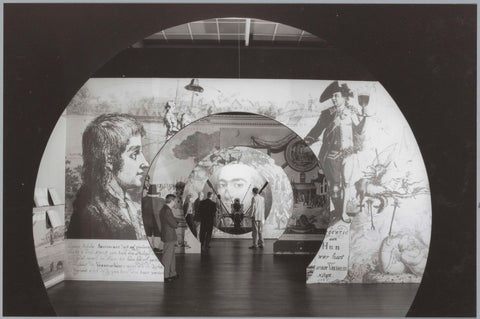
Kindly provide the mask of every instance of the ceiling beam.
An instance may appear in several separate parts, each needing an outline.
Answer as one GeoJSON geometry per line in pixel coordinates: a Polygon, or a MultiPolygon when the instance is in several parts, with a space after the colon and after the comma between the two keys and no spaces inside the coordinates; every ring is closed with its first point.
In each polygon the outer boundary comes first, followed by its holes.
{"type": "Polygon", "coordinates": [[[216,20],[217,32],[217,36],[219,44],[220,42],[220,36],[219,27],[218,18],[214,19],[216,20]]]}
{"type": "MultiPolygon", "coordinates": [[[[170,43],[163,43],[159,41],[151,40],[146,40],[143,48],[138,48],[132,47],[132,49],[141,49],[145,50],[154,49],[222,49],[234,49],[238,48],[238,42],[232,40],[230,41],[226,41],[220,45],[215,42],[210,43],[207,41],[197,40],[194,46],[189,43],[177,43],[170,41],[170,43]]],[[[255,49],[270,50],[298,50],[298,45],[292,42],[293,45],[289,45],[284,43],[277,45],[273,46],[266,41],[261,42],[255,42],[255,49]]],[[[320,50],[324,51],[329,50],[336,50],[335,48],[315,45],[314,43],[306,45],[303,41],[300,45],[302,45],[302,50],[320,50]]]]}
{"type": "Polygon", "coordinates": [[[194,38],[193,40],[193,35],[191,30],[190,23],[187,23],[187,26],[189,33],[190,38],[193,43],[194,38]]]}
{"type": "Polygon", "coordinates": [[[252,19],[248,18],[246,19],[245,28],[245,46],[248,47],[249,45],[250,34],[251,20],[252,19]]]}
{"type": "Polygon", "coordinates": [[[302,39],[305,32],[303,29],[298,40],[298,45],[300,43],[302,39]]]}
{"type": "Polygon", "coordinates": [[[275,39],[278,27],[278,23],[275,24],[274,34],[273,32],[272,42],[276,40],[275,39]]]}

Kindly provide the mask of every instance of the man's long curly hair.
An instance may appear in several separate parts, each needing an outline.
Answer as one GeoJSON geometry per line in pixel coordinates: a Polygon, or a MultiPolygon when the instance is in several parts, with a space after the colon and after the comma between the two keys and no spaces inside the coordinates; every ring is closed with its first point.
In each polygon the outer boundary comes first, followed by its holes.
{"type": "Polygon", "coordinates": [[[109,184],[113,176],[120,170],[123,165],[123,161],[121,155],[125,150],[130,138],[138,135],[145,136],[145,130],[142,124],[137,121],[134,117],[128,114],[114,113],[100,115],[96,118],[88,125],[83,134],[82,139],[83,173],[82,171],[83,183],[82,188],[86,195],[98,194],[99,195],[105,194],[107,185],[109,184]]]}

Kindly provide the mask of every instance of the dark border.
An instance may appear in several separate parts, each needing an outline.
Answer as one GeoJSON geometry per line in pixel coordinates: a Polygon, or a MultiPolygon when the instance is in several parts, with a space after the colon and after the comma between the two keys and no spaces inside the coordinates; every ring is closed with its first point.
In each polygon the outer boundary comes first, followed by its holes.
{"type": "MultiPolygon", "coordinates": [[[[426,272],[415,300],[409,312],[409,316],[476,316],[476,214],[475,207],[476,145],[476,14],[477,5],[363,5],[223,4],[4,4],[4,184],[3,315],[54,315],[38,272],[33,246],[31,211],[35,178],[42,154],[56,121],[69,101],[82,84],[110,59],[134,42],[156,31],[185,22],[220,16],[246,16],[281,22],[315,33],[352,56],[382,83],[401,109],[412,128],[423,154],[430,180],[433,210],[432,241],[426,272]]],[[[277,63],[271,74],[291,74],[293,79],[302,77],[292,65],[307,71],[309,66],[298,60],[285,65],[277,63]]],[[[231,61],[224,59],[223,71],[226,76],[238,75],[231,61]]],[[[195,74],[195,66],[183,66],[184,70],[195,74]]],[[[261,72],[252,75],[262,76],[261,72]]]]}

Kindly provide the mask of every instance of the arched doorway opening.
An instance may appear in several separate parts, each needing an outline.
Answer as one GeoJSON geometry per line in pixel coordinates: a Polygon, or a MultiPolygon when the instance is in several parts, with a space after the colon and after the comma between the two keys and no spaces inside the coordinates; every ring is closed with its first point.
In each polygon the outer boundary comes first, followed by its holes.
{"type": "MultiPolygon", "coordinates": [[[[210,115],[188,125],[168,140],[156,156],[149,171],[150,181],[164,195],[174,191],[174,185],[181,183],[185,186],[180,195],[184,200],[196,201],[199,193],[205,194],[210,191],[221,196],[217,223],[213,234],[213,238],[252,238],[249,218],[244,218],[240,229],[236,229],[230,210],[236,198],[244,207],[244,212],[248,211],[251,201],[253,187],[259,188],[265,198],[266,206],[264,237],[273,240],[267,253],[286,254],[314,254],[320,246],[330,219],[329,201],[327,196],[325,179],[318,165],[316,157],[293,131],[284,125],[270,118],[256,114],[223,113],[210,115]]],[[[198,245],[187,244],[191,247],[181,251],[185,252],[198,252],[198,245]]],[[[194,239],[184,225],[189,243],[194,239]]],[[[183,204],[178,207],[177,216],[181,217],[184,212],[180,209],[183,204]]],[[[195,234],[196,230],[190,226],[190,232],[195,234]]],[[[184,232],[180,232],[180,238],[184,238],[184,232]]]]}
{"type": "MultiPolygon", "coordinates": [[[[147,103],[134,105],[130,108],[130,106],[122,110],[128,112],[133,113],[139,118],[152,126],[148,129],[152,132],[156,130],[158,126],[153,125],[151,119],[152,116],[147,113],[151,110],[147,107],[152,105],[147,103]],[[144,115],[145,112],[148,115],[144,115]]],[[[294,125],[296,119],[294,115],[298,115],[296,111],[288,113],[288,111],[296,110],[293,102],[287,109],[285,113],[279,114],[275,114],[276,108],[269,108],[271,107],[262,108],[262,114],[267,114],[270,116],[277,118],[277,115],[282,117],[282,122],[287,123],[289,126],[294,125]],[[274,115],[269,115],[274,111],[274,115]]],[[[245,101],[237,101],[233,104],[229,105],[225,110],[244,110],[242,109],[252,106],[247,103],[242,103],[245,101]]],[[[314,102],[316,98],[311,97],[313,98],[309,98],[305,104],[307,106],[304,111],[312,112],[317,108],[313,103],[309,103],[308,100],[313,100],[314,102]]],[[[98,107],[94,112],[100,112],[119,111],[108,109],[107,105],[98,103],[100,104],[94,106],[98,107]]],[[[308,189],[298,188],[297,190],[301,194],[303,194],[303,197],[307,197],[308,193],[308,189]]],[[[189,99],[190,103],[189,105],[193,106],[192,98],[194,99],[198,96],[194,95],[197,93],[187,92],[190,94],[189,99]]],[[[305,131],[302,131],[303,128],[298,126],[294,128],[299,134],[300,136],[304,136],[305,131]]],[[[164,143],[164,139],[159,139],[156,143],[161,145],[164,143]]],[[[219,110],[212,107],[210,110],[211,112],[215,113],[219,110]]],[[[428,211],[423,210],[420,214],[428,215],[428,211]]],[[[408,271],[408,267],[403,267],[402,270],[404,272],[408,271]]],[[[308,125],[304,126],[308,128],[311,127],[312,123],[308,122],[308,125]]],[[[416,275],[414,279],[417,281],[420,276],[416,275]]],[[[393,249],[400,243],[394,243],[393,249]]],[[[156,146],[155,144],[151,142],[150,147],[156,146]]],[[[397,264],[403,263],[404,262],[396,260],[397,264]]],[[[299,183],[302,183],[302,178],[300,175],[300,179],[299,183]]],[[[155,100],[155,95],[154,97],[153,102],[159,102],[155,100]]],[[[150,135],[149,138],[153,139],[152,135],[150,135]]],[[[208,113],[210,109],[206,109],[207,113],[208,113]]],[[[300,123],[304,124],[307,122],[302,122],[300,123]]],[[[322,88],[324,87],[322,82],[322,88]]],[[[302,197],[301,195],[297,196],[302,197]]],[[[152,81],[153,83],[156,81],[152,81]]],[[[260,105],[263,107],[264,105],[260,105]]],[[[318,116],[318,112],[316,115],[318,116]]],[[[161,114],[159,117],[161,118],[161,114]]]]}

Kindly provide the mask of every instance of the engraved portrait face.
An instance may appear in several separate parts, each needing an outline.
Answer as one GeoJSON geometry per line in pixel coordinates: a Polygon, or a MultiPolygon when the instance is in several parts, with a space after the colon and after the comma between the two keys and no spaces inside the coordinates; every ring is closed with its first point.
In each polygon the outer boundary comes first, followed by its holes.
{"type": "Polygon", "coordinates": [[[343,106],[345,103],[345,99],[342,95],[341,92],[334,92],[332,96],[332,101],[334,105],[334,106],[339,107],[343,106]]]}
{"type": "Polygon", "coordinates": [[[123,165],[117,173],[115,178],[120,186],[124,189],[128,189],[140,187],[142,184],[142,178],[146,170],[150,166],[146,160],[142,151],[141,136],[137,135],[130,138],[125,150],[121,155],[123,165]]]}

